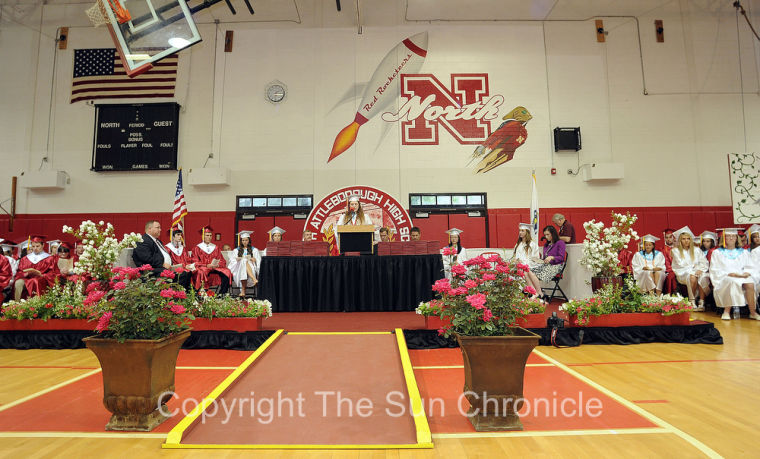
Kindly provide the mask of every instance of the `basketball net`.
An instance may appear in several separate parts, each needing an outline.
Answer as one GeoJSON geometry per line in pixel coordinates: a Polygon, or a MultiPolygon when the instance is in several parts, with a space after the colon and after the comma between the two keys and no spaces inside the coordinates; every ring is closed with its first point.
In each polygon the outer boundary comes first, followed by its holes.
{"type": "Polygon", "coordinates": [[[120,24],[131,20],[131,16],[128,10],[122,6],[119,0],[96,0],[94,4],[85,11],[87,16],[95,27],[108,24],[110,22],[105,8],[109,7],[120,24]],[[107,3],[107,7],[105,5],[107,3]]]}

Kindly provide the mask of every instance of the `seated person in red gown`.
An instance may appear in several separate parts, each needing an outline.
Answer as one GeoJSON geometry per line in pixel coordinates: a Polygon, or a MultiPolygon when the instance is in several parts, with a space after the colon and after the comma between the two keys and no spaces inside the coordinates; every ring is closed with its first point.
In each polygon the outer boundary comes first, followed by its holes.
{"type": "Polygon", "coordinates": [[[169,230],[169,234],[171,241],[167,244],[165,246],[168,251],[171,258],[171,264],[173,269],[181,268],[191,272],[195,271],[195,266],[193,265],[193,261],[186,248],[183,241],[183,231],[176,228],[169,230]]]}
{"type": "Polygon", "coordinates": [[[632,272],[632,267],[631,263],[634,253],[626,248],[622,248],[618,254],[618,258],[619,262],[618,264],[622,270],[621,274],[626,275],[630,275],[632,272]]]}
{"type": "Polygon", "coordinates": [[[45,241],[45,237],[41,235],[35,235],[30,237],[30,250],[28,254],[19,261],[15,284],[15,292],[14,296],[16,300],[20,300],[22,296],[37,295],[41,295],[55,282],[55,278],[59,276],[59,272],[56,258],[43,251],[43,245],[45,241]]]}
{"type": "Polygon", "coordinates": [[[672,249],[675,245],[675,239],[674,230],[670,228],[663,229],[664,245],[662,252],[665,258],[665,262],[666,278],[662,289],[663,293],[674,293],[678,292],[678,286],[675,274],[672,270],[672,255],[671,253],[672,249]]]}
{"type": "Polygon", "coordinates": [[[197,273],[193,277],[194,286],[196,290],[216,285],[220,285],[218,293],[221,294],[227,293],[232,277],[231,271],[227,268],[227,264],[219,248],[211,242],[213,235],[213,230],[209,225],[200,230],[204,241],[195,246],[192,251],[192,257],[197,273]]]}
{"type": "Polygon", "coordinates": [[[74,253],[72,258],[74,259],[74,263],[78,262],[79,257],[84,253],[84,245],[80,242],[76,242],[75,245],[74,253]]]}
{"type": "Polygon", "coordinates": [[[11,264],[8,260],[4,255],[0,254],[0,304],[2,304],[5,298],[5,294],[10,292],[10,288],[11,282],[13,278],[13,272],[11,264]]]}
{"type": "Polygon", "coordinates": [[[15,277],[18,265],[18,260],[14,256],[13,252],[17,245],[16,243],[12,241],[7,239],[3,239],[0,243],[0,255],[7,259],[12,269],[12,278],[15,277]]]}

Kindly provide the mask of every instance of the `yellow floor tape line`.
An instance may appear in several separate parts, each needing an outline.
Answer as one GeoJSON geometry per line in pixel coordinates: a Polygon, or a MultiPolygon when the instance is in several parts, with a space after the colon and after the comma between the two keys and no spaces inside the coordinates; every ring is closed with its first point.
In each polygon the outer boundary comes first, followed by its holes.
{"type": "Polygon", "coordinates": [[[537,350],[533,350],[535,354],[558,367],[571,375],[603,393],[633,411],[669,432],[674,434],[682,438],[708,457],[713,458],[722,458],[719,454],[700,441],[649,412],[630,401],[615,393],[562,363],[537,350]]]}
{"type": "Polygon", "coordinates": [[[183,433],[205,410],[209,406],[251,365],[265,350],[281,336],[284,330],[278,330],[268,339],[235,370],[212,391],[201,403],[196,406],[194,410],[177,424],[169,433],[166,442],[161,446],[164,448],[171,448],[182,447],[181,442],[183,433]]]}
{"type": "MultiPolygon", "coordinates": [[[[203,412],[209,406],[278,338],[283,334],[283,330],[279,330],[260,347],[216,388],[187,416],[168,433],[166,441],[161,447],[170,449],[321,449],[414,449],[433,448],[432,436],[422,403],[402,329],[396,329],[395,333],[406,385],[412,408],[412,414],[415,425],[417,444],[301,444],[296,445],[290,444],[181,444],[182,435],[203,412]]],[[[287,335],[386,335],[394,332],[292,332],[287,335]]]]}

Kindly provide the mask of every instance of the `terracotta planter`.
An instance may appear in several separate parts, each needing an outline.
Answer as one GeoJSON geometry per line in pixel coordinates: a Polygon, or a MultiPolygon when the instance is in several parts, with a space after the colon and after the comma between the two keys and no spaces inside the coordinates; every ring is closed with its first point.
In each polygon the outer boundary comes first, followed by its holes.
{"type": "Polygon", "coordinates": [[[211,319],[203,318],[196,318],[192,323],[192,328],[196,331],[218,330],[242,332],[260,330],[262,329],[263,318],[215,318],[211,319]]]}
{"type": "Polygon", "coordinates": [[[603,287],[608,284],[613,284],[618,286],[622,288],[623,284],[623,278],[619,276],[610,277],[592,276],[591,281],[592,292],[594,293],[603,287]]]}
{"type": "Polygon", "coordinates": [[[537,314],[531,314],[527,315],[523,318],[516,320],[516,326],[524,328],[547,328],[547,316],[543,313],[539,313],[537,314]]]}
{"type": "Polygon", "coordinates": [[[521,409],[523,402],[523,386],[525,366],[529,355],[540,339],[538,335],[521,328],[515,328],[516,334],[512,336],[490,337],[474,337],[457,335],[464,362],[465,381],[463,391],[470,405],[467,415],[476,431],[524,430],[517,412],[521,409]]]}
{"type": "Polygon", "coordinates": [[[19,320],[12,319],[0,321],[0,330],[15,330],[19,331],[38,330],[94,330],[96,323],[83,319],[48,319],[47,321],[41,320],[19,320]]]}
{"type": "MultiPolygon", "coordinates": [[[[608,314],[590,317],[589,324],[582,326],[587,327],[617,327],[640,326],[680,326],[689,325],[690,315],[688,312],[681,313],[669,316],[663,316],[659,313],[632,313],[608,314]]],[[[576,315],[569,315],[570,326],[575,327],[579,327],[576,315]]]]}
{"type": "Polygon", "coordinates": [[[425,316],[425,329],[430,330],[437,330],[441,328],[445,325],[450,324],[450,319],[442,319],[437,316],[425,316]]]}
{"type": "Polygon", "coordinates": [[[170,399],[174,390],[176,360],[182,343],[191,335],[189,329],[178,334],[158,340],[127,340],[123,343],[110,339],[91,337],[83,339],[87,347],[94,352],[100,363],[102,369],[104,392],[103,404],[113,415],[104,429],[126,431],[151,431],[168,417],[160,412],[169,413],[165,406],[170,399]]]}

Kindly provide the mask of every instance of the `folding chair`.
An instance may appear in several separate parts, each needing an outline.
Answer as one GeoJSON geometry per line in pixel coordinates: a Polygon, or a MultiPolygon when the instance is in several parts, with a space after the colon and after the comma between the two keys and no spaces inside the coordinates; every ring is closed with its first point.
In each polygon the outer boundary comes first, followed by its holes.
{"type": "Polygon", "coordinates": [[[554,283],[553,287],[542,287],[542,294],[543,294],[549,297],[549,302],[555,298],[563,299],[565,301],[569,301],[566,295],[559,285],[560,282],[563,278],[563,274],[567,264],[568,258],[567,253],[566,253],[564,262],[560,271],[550,280],[554,283]],[[555,294],[558,290],[561,296],[555,294]]]}

